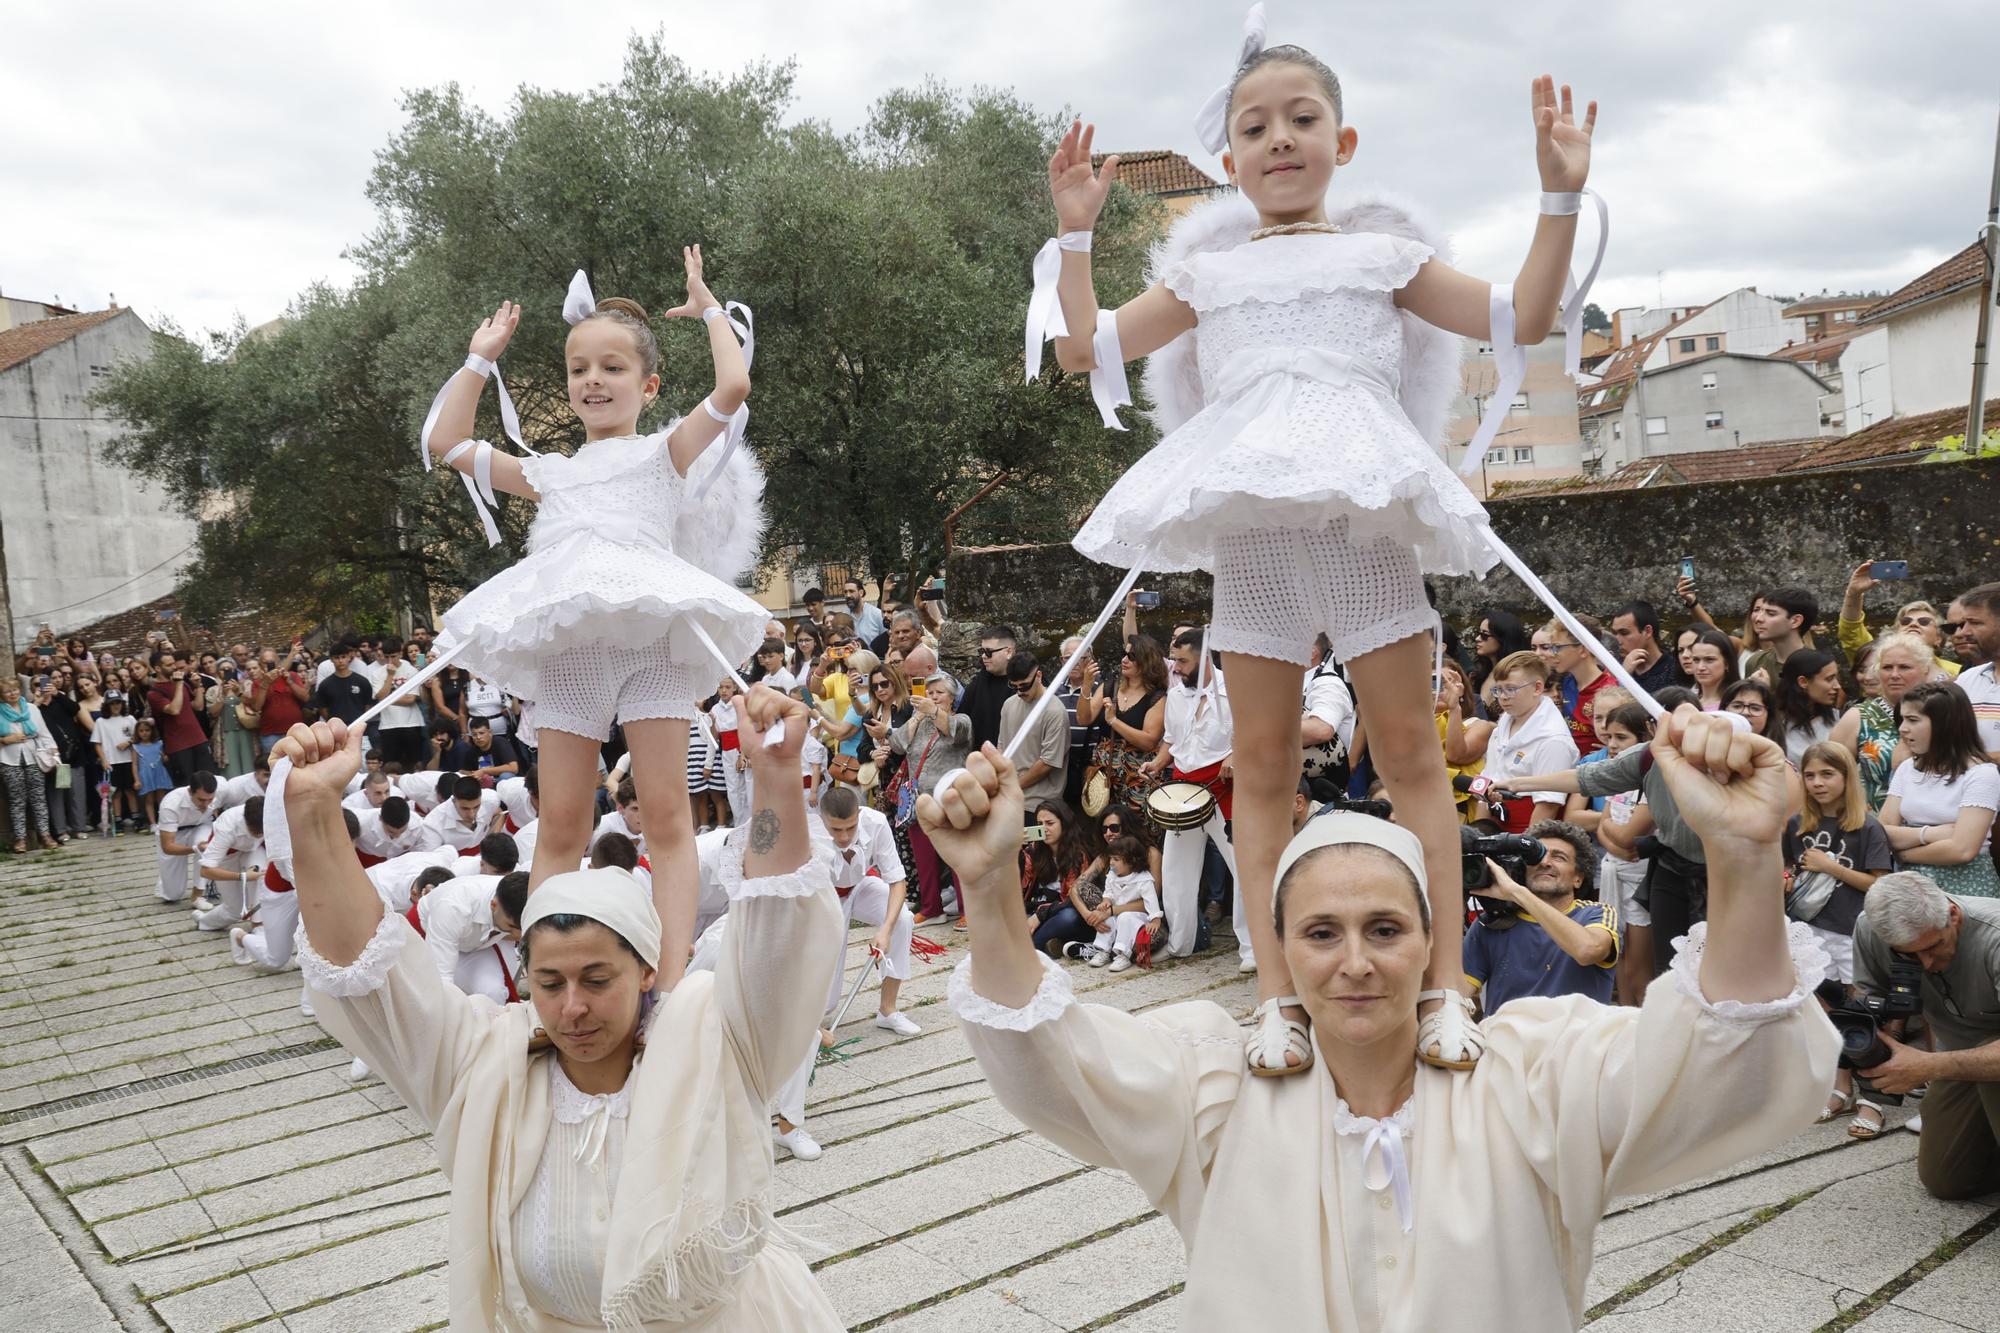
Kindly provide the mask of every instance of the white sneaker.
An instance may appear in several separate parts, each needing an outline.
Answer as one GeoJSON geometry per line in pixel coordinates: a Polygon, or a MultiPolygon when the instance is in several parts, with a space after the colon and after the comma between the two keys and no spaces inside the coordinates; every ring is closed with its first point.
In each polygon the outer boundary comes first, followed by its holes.
{"type": "Polygon", "coordinates": [[[1061,953],[1066,958],[1074,960],[1088,960],[1096,951],[1093,943],[1082,941],[1067,941],[1061,947],[1061,953]]]}
{"type": "Polygon", "coordinates": [[[773,1126],[773,1137],[776,1144],[787,1149],[796,1160],[812,1161],[822,1157],[822,1146],[801,1126],[795,1126],[790,1132],[778,1132],[773,1126]]]}
{"type": "Polygon", "coordinates": [[[1922,1115],[1918,1114],[1911,1117],[1902,1124],[1901,1128],[1914,1134],[1921,1134],[1922,1124],[1922,1115]]]}
{"type": "Polygon", "coordinates": [[[1133,967],[1134,963],[1129,954],[1119,951],[1109,965],[1109,971],[1113,973],[1123,972],[1133,967]]]}
{"type": "Polygon", "coordinates": [[[1254,958],[1242,958],[1239,963],[1239,974],[1255,974],[1258,969],[1254,958]]]}
{"type": "Polygon", "coordinates": [[[372,1072],[363,1060],[355,1059],[351,1064],[347,1073],[347,1077],[350,1082],[358,1083],[373,1078],[372,1072]]]}
{"type": "Polygon", "coordinates": [[[1103,967],[1110,963],[1112,958],[1112,951],[1107,949],[1092,948],[1088,962],[1090,967],[1103,967]]]}
{"type": "Polygon", "coordinates": [[[308,1018],[316,1018],[316,1012],[309,999],[302,997],[299,1007],[301,1014],[308,1018]]]}
{"type": "Polygon", "coordinates": [[[919,1035],[923,1030],[899,1010],[888,1013],[878,1013],[873,1026],[904,1036],[919,1035]]]}
{"type": "Polygon", "coordinates": [[[247,965],[252,961],[244,943],[249,932],[244,926],[235,926],[229,930],[229,945],[232,962],[241,965],[247,965]]]}

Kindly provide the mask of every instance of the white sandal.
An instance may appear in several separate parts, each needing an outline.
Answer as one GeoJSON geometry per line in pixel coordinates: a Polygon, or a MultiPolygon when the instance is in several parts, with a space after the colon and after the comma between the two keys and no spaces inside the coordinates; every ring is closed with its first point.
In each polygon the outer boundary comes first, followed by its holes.
{"type": "Polygon", "coordinates": [[[1483,1035],[1473,1017],[1473,1008],[1469,997],[1460,992],[1447,989],[1433,989],[1419,992],[1419,1004],[1431,1000],[1442,1000],[1440,1006],[1421,1020],[1417,1035],[1417,1055],[1422,1062],[1436,1067],[1460,1071],[1469,1070],[1475,1066],[1484,1050],[1483,1035]]]}
{"type": "Polygon", "coordinates": [[[1302,1000],[1296,996],[1283,996],[1265,1000],[1252,1012],[1256,1023],[1245,1046],[1245,1060],[1251,1074],[1261,1077],[1281,1077],[1303,1073],[1312,1066],[1314,1058],[1306,1023],[1284,1017],[1284,1007],[1302,1007],[1302,1000]],[[1285,1063],[1287,1054],[1297,1057],[1298,1064],[1285,1063]]]}

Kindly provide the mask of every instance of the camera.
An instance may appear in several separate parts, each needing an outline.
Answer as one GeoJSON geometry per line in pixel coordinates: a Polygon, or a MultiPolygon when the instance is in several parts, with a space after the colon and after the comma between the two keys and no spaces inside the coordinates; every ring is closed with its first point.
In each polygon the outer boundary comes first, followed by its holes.
{"type": "Polygon", "coordinates": [[[1826,996],[1830,1019],[1842,1039],[1839,1066],[1856,1070],[1872,1068],[1889,1060],[1891,1053],[1878,1031],[1883,1023],[1916,1015],[1921,1011],[1921,964],[1901,954],[1891,954],[1884,993],[1847,996],[1836,980],[1822,987],[1834,993],[1826,996]]]}
{"type": "Polygon", "coordinates": [[[1469,826],[1460,826],[1462,873],[1466,892],[1478,898],[1482,921],[1520,915],[1521,909],[1509,900],[1479,891],[1493,889],[1493,879],[1487,860],[1493,861],[1518,883],[1526,884],[1528,866],[1538,863],[1547,855],[1540,839],[1518,834],[1483,834],[1469,826]]]}

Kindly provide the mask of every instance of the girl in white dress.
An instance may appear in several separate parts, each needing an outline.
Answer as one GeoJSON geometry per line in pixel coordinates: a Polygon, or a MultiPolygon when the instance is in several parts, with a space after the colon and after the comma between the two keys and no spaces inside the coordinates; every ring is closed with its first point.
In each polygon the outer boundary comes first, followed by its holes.
{"type": "MultiPolygon", "coordinates": [[[[440,649],[456,649],[470,669],[530,703],[521,730],[538,747],[542,800],[532,882],[575,868],[586,854],[599,752],[614,720],[622,725],[647,826],[653,833],[654,885],[665,930],[659,968],[665,988],[677,981],[693,939],[697,876],[687,779],[688,731],[719,657],[724,668],[746,658],[762,637],[765,610],[692,559],[713,559],[711,533],[689,534],[688,519],[700,516],[690,473],[709,445],[728,432],[732,449],[703,476],[749,457],[733,450],[750,387],[747,360],[731,323],[703,281],[699,246],[686,249],[687,300],[666,316],[706,320],[716,385],[699,407],[656,433],[640,435],[637,420],[660,392],[657,343],[642,308],[619,297],[596,302],[580,272],[564,309],[572,324],[566,355],[569,402],[586,431],[586,442],[574,453],[506,454],[470,437],[482,384],[519,324],[519,306],[505,302],[475,331],[467,364],[442,391],[425,432],[426,448],[467,474],[467,485],[539,501],[527,557],[465,596],[441,621],[440,649]]],[[[737,511],[757,509],[754,495],[708,501],[737,511]]]]}
{"type": "MultiPolygon", "coordinates": [[[[1421,837],[1436,919],[1462,920],[1458,825],[1430,713],[1436,617],[1425,596],[1423,574],[1481,574],[1498,559],[1482,508],[1410,419],[1405,374],[1430,332],[1414,322],[1497,343],[1537,342],[1558,323],[1596,107],[1576,123],[1569,89],[1538,77],[1531,93],[1544,204],[1530,252],[1511,291],[1454,271],[1435,252],[1401,210],[1375,203],[1328,220],[1328,185],[1357,150],[1334,73],[1298,46],[1264,48],[1260,5],[1234,79],[1211,100],[1211,145],[1255,215],[1232,196],[1176,225],[1206,231],[1207,250],[1170,265],[1149,289],[1114,312],[1099,310],[1090,269],[1089,236],[1118,170],[1115,154],[1092,170],[1092,127],[1073,124],[1048,164],[1060,235],[1043,253],[1061,258],[1051,302],[1040,279],[1028,333],[1052,332],[1062,368],[1087,373],[1109,426],[1124,394],[1122,362],[1161,351],[1190,334],[1199,367],[1198,409],[1114,485],[1074,540],[1086,556],[1125,567],[1214,573],[1213,645],[1221,650],[1234,697],[1235,854],[1259,971],[1258,1027],[1247,1051],[1253,1073],[1302,1073],[1314,1057],[1269,913],[1274,867],[1288,837],[1300,754],[1299,669],[1314,662],[1314,635],[1327,632],[1369,720],[1369,751],[1401,823],[1421,837]]],[[[1459,961],[1459,931],[1435,934],[1420,1051],[1427,1061],[1468,1069],[1480,1051],[1459,961]]]]}

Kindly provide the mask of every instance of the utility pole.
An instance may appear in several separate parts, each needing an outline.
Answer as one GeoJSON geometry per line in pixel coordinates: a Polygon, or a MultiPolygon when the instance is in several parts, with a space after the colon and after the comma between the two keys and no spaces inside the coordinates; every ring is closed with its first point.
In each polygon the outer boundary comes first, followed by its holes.
{"type": "Polygon", "coordinates": [[[1990,325],[1996,299],[2000,299],[2000,262],[2000,129],[1997,128],[1994,170],[1989,199],[1989,210],[1980,238],[1986,269],[1986,276],[1977,321],[1973,365],[1973,377],[1965,444],[1966,452],[1977,455],[1983,435],[1983,418],[1990,325]]]}

